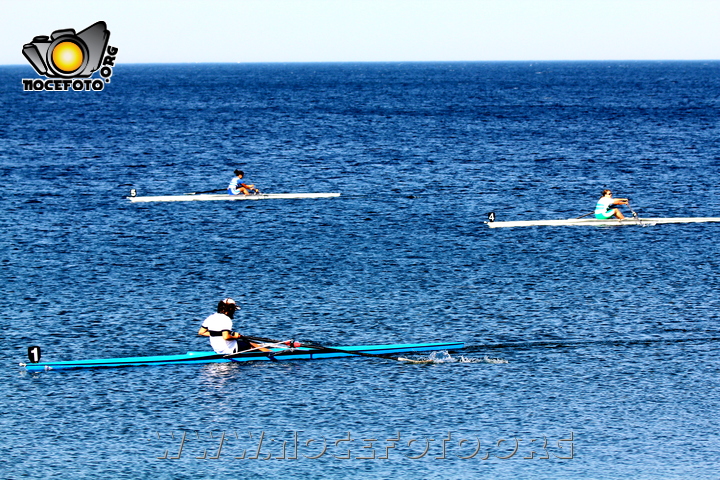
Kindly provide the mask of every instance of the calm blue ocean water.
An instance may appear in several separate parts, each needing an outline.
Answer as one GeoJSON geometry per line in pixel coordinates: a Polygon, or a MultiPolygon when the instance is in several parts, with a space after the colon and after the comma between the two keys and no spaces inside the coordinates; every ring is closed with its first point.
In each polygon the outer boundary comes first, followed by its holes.
{"type": "Polygon", "coordinates": [[[477,478],[604,479],[717,479],[720,317],[720,223],[608,228],[589,227],[490,229],[482,223],[491,210],[502,220],[569,218],[590,212],[602,188],[611,188],[643,216],[720,216],[720,62],[494,63],[216,65],[118,65],[103,92],[22,92],[21,79],[35,77],[30,67],[0,67],[0,205],[3,338],[0,413],[0,477],[94,479],[305,478],[473,479],[477,478]],[[341,344],[464,341],[467,349],[425,366],[362,358],[310,362],[154,367],[28,374],[18,367],[30,345],[41,345],[45,361],[206,351],[208,340],[194,336],[201,321],[227,295],[243,305],[236,327],[247,334],[341,344]],[[124,198],[132,187],[147,196],[224,188],[236,167],[265,192],[342,192],[336,199],[132,204],[124,198]]]}

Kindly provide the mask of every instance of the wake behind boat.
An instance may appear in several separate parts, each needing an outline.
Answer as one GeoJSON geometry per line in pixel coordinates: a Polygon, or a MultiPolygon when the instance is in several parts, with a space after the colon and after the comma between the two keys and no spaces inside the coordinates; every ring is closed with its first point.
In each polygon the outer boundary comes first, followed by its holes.
{"type": "Polygon", "coordinates": [[[489,220],[485,222],[490,228],[513,227],[546,226],[598,226],[602,227],[611,226],[650,226],[659,224],[690,223],[720,222],[720,217],[684,217],[642,218],[639,217],[635,218],[626,218],[622,220],[617,219],[575,218],[559,220],[540,220],[518,221],[497,221],[489,220]]]}
{"type": "Polygon", "coordinates": [[[30,363],[19,364],[32,372],[55,370],[160,365],[221,363],[290,360],[309,360],[359,356],[364,356],[404,360],[388,357],[395,354],[464,349],[464,342],[445,342],[443,343],[395,344],[327,347],[309,344],[293,348],[281,347],[276,344],[271,347],[228,355],[211,352],[187,352],[186,354],[137,357],[79,360],[74,361],[39,362],[39,347],[32,347],[28,350],[30,363]]]}
{"type": "Polygon", "coordinates": [[[131,196],[125,197],[134,203],[151,202],[175,202],[198,201],[234,201],[253,200],[276,199],[295,199],[324,198],[339,197],[341,193],[289,193],[267,194],[262,193],[258,194],[244,195],[214,194],[193,194],[177,195],[155,196],[134,196],[131,191],[131,196]]]}

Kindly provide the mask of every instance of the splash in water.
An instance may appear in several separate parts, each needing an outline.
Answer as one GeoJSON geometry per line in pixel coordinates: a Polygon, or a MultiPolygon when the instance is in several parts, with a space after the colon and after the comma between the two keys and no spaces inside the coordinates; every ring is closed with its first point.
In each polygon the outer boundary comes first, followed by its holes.
{"type": "Polygon", "coordinates": [[[499,358],[493,358],[486,356],[483,358],[476,358],[466,357],[462,355],[452,356],[448,351],[440,351],[438,352],[433,352],[427,356],[417,356],[400,358],[401,360],[413,363],[431,363],[435,364],[450,363],[480,363],[505,364],[509,361],[499,358]]]}

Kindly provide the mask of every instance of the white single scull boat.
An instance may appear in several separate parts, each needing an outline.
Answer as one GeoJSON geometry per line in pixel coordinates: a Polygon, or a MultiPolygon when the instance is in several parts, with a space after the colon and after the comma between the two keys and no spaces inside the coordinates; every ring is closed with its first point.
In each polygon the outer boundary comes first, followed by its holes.
{"type": "Polygon", "coordinates": [[[602,227],[613,226],[628,226],[632,225],[641,226],[650,226],[660,224],[691,223],[720,222],[720,217],[686,217],[644,218],[637,218],[629,217],[622,220],[615,219],[575,218],[560,220],[542,220],[520,221],[488,221],[484,222],[491,228],[512,227],[545,226],[598,226],[602,227]]]}
{"type": "Polygon", "coordinates": [[[339,197],[341,193],[282,193],[278,194],[264,194],[242,195],[216,194],[195,194],[177,195],[155,196],[128,196],[127,199],[134,203],[147,202],[174,202],[197,201],[213,201],[226,200],[233,201],[252,200],[275,199],[293,199],[324,198],[339,197]]]}

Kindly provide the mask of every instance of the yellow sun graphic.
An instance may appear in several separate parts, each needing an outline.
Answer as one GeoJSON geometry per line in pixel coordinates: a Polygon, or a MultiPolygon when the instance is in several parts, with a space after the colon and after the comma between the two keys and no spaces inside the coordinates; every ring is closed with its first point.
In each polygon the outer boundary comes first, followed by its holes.
{"type": "Polygon", "coordinates": [[[70,73],[75,71],[80,68],[83,62],[83,52],[77,44],[69,41],[64,41],[55,46],[52,53],[52,60],[54,65],[60,70],[66,73],[70,73]]]}

